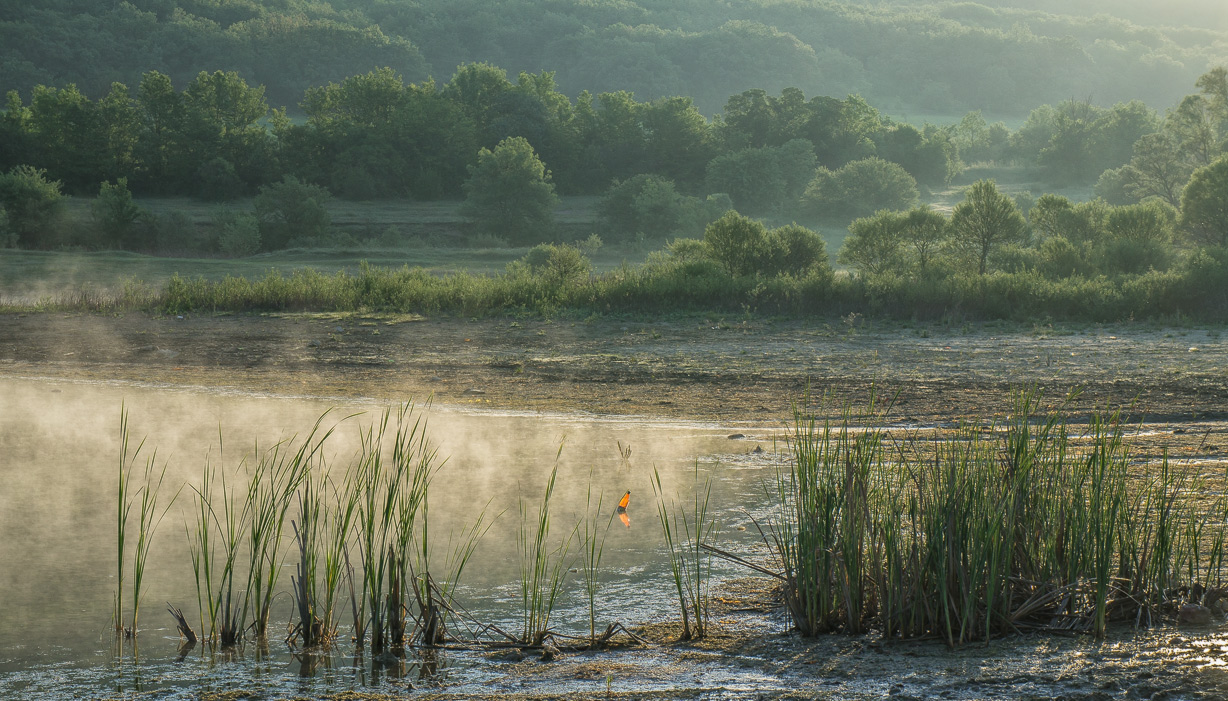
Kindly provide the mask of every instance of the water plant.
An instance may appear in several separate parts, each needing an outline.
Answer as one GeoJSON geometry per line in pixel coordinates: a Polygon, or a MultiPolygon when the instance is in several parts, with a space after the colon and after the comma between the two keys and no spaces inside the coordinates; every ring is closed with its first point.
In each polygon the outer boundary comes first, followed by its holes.
{"type": "Polygon", "coordinates": [[[1102,637],[1112,620],[1147,622],[1156,607],[1170,605],[1174,584],[1192,585],[1200,575],[1209,581],[1219,573],[1200,568],[1201,546],[1210,539],[1213,555],[1222,559],[1223,526],[1210,527],[1191,502],[1177,498],[1191,483],[1164,458],[1155,474],[1134,477],[1120,412],[1093,412],[1082,435],[1072,435],[1066,417],[1069,401],[1045,416],[1037,416],[1038,393],[1026,390],[1017,396],[1011,416],[1000,424],[961,428],[946,440],[893,439],[883,429],[888,410],[873,401],[860,410],[844,404],[838,419],[822,420],[797,408],[790,443],[791,458],[778,474],[771,492],[779,505],[764,534],[780,562],[787,606],[800,633],[811,635],[840,630],[857,634],[874,625],[890,637],[939,636],[952,645],[1022,630],[1084,631],[1102,637]]]}
{"type": "Polygon", "coordinates": [[[145,444],[143,439],[129,457],[128,413],[125,406],[121,405],[120,438],[121,444],[117,491],[117,582],[114,616],[115,631],[135,637],[138,631],[141,597],[144,587],[144,577],[149,553],[156,530],[178,496],[178,492],[159,510],[159,501],[167,467],[166,462],[158,471],[156,450],[146,459],[142,480],[134,496],[132,492],[132,478],[136,463],[145,444]],[[138,503],[136,541],[132,554],[131,626],[125,626],[123,619],[123,589],[129,522],[133,507],[138,503]]]}
{"type": "Polygon", "coordinates": [[[683,624],[682,641],[703,638],[707,633],[708,610],[707,605],[707,594],[711,565],[711,550],[705,547],[715,522],[707,517],[712,486],[710,474],[700,485],[698,461],[693,474],[694,479],[691,504],[667,504],[659,472],[655,467],[651,481],[656,497],[657,512],[667,547],[671,570],[683,624]]]}
{"type": "Polygon", "coordinates": [[[556,463],[547,481],[540,505],[536,510],[531,510],[522,496],[519,500],[520,525],[517,541],[521,557],[520,565],[521,613],[522,623],[519,641],[525,644],[540,646],[551,632],[550,621],[568,574],[567,558],[575,530],[558,542],[550,540],[551,518],[551,500],[557,479],[558,469],[556,454],[556,463]]]}
{"type": "MultiPolygon", "coordinates": [[[[606,517],[603,508],[603,492],[599,494],[594,508],[592,486],[595,480],[592,468],[590,468],[586,498],[585,516],[581,523],[582,531],[578,533],[581,550],[581,567],[584,591],[588,603],[589,633],[589,647],[597,646],[596,625],[596,600],[599,588],[599,571],[606,538],[616,512],[611,510],[606,517]],[[600,529],[602,517],[605,516],[605,529],[600,529]]],[[[624,452],[620,443],[620,453],[626,461],[629,457],[630,451],[629,446],[624,452]]],[[[613,624],[606,632],[612,634],[613,624]]]]}

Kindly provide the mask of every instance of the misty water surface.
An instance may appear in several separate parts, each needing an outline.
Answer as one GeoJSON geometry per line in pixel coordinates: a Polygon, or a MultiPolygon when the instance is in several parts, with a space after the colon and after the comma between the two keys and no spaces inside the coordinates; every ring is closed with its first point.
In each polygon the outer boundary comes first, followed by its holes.
{"type": "MultiPolygon", "coordinates": [[[[281,641],[290,616],[288,593],[279,596],[270,627],[270,649],[262,655],[251,646],[239,661],[223,661],[199,648],[175,663],[178,638],[164,601],[180,606],[199,629],[187,534],[192,489],[207,458],[238,482],[246,480],[244,457],[277,441],[304,435],[326,410],[325,426],[338,425],[325,450],[333,470],[342,469],[355,450],[359,430],[374,422],[384,407],[360,401],[242,395],[194,388],[0,379],[0,451],[4,485],[0,495],[0,696],[15,692],[64,694],[167,688],[222,688],[289,683],[323,691],[375,682],[336,671],[345,661],[332,662],[305,682],[296,680],[301,668],[281,641]],[[141,454],[167,466],[163,500],[180,495],[156,532],[141,609],[138,662],[129,643],[119,655],[110,628],[115,584],[116,484],[119,461],[121,405],[129,412],[132,447],[145,440],[141,454]]],[[[568,531],[584,513],[591,469],[593,500],[602,494],[608,512],[624,491],[631,490],[630,529],[614,520],[604,547],[600,621],[634,623],[678,618],[649,478],[655,466],[670,496],[689,497],[697,466],[700,479],[715,475],[712,502],[717,544],[742,552],[755,548],[746,511],[762,508],[764,479],[772,475],[772,429],[739,427],[748,440],[730,440],[727,427],[642,420],[596,420],[588,417],[520,415],[444,407],[423,407],[431,437],[445,461],[429,493],[431,526],[437,554],[447,551],[449,537],[484,511],[494,521],[462,579],[460,602],[482,619],[516,630],[518,498],[522,495],[535,508],[558,455],[559,476],[554,501],[555,532],[568,531]],[[632,447],[629,463],[619,454],[618,443],[632,447]],[[746,455],[758,444],[767,450],[763,455],[746,455]]],[[[558,629],[579,633],[588,627],[575,579],[556,619],[558,629]]],[[[457,682],[480,680],[481,672],[456,655],[451,661],[457,682]]],[[[341,655],[352,654],[345,612],[341,655]]],[[[289,569],[278,586],[289,592],[289,569]]],[[[717,576],[734,572],[717,565],[717,576]]]]}

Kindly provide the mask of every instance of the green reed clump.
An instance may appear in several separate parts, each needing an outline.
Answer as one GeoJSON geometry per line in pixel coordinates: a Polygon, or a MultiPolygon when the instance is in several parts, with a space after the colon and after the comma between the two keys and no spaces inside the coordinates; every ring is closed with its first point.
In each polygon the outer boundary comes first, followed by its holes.
{"type": "Polygon", "coordinates": [[[348,501],[352,500],[361,562],[361,592],[354,610],[356,639],[361,642],[369,630],[372,651],[378,655],[389,645],[399,648],[410,642],[406,628],[406,617],[411,614],[417,621],[415,628],[432,645],[443,639],[442,616],[434,607],[434,595],[424,586],[431,581],[426,546],[427,527],[426,512],[430,481],[440,467],[436,448],[427,440],[425,419],[406,403],[395,413],[387,411],[380,422],[361,435],[361,444],[352,473],[347,476],[348,501]],[[412,588],[420,605],[416,615],[409,608],[409,594],[412,588]],[[413,568],[410,558],[417,553],[421,554],[418,571],[413,568]],[[386,440],[391,425],[391,455],[386,454],[386,440]]]}
{"type": "Polygon", "coordinates": [[[679,504],[667,505],[659,473],[655,468],[651,482],[657,498],[657,511],[667,547],[673,579],[683,622],[682,640],[703,638],[706,634],[708,617],[707,592],[710,573],[711,555],[706,546],[715,523],[707,517],[711,493],[711,476],[707,477],[701,487],[698,465],[696,462],[691,505],[679,504]]]}
{"type": "Polygon", "coordinates": [[[1171,600],[1173,586],[1220,580],[1224,537],[1222,525],[1209,530],[1207,518],[1178,496],[1192,485],[1164,459],[1155,475],[1133,478],[1120,413],[1094,413],[1083,436],[1072,436],[1062,416],[1068,405],[1041,418],[1036,413],[1037,394],[1022,392],[1008,421],[989,430],[962,429],[951,441],[890,440],[882,427],[887,413],[871,404],[861,413],[846,405],[839,420],[821,422],[798,409],[791,442],[791,460],[778,474],[773,492],[781,508],[768,525],[767,536],[783,566],[786,604],[799,631],[811,635],[839,630],[857,633],[874,624],[889,636],[939,636],[953,644],[1024,630],[1085,631],[1102,637],[1112,621],[1147,622],[1153,610],[1171,600]],[[1214,568],[1203,564],[1202,546],[1210,541],[1214,568]]]}
{"type": "MultiPolygon", "coordinates": [[[[588,486],[586,493],[585,515],[582,521],[582,532],[578,532],[581,550],[583,583],[584,591],[588,603],[589,625],[589,647],[597,645],[596,626],[596,600],[600,585],[599,572],[605,541],[616,512],[612,511],[605,515],[603,509],[603,493],[599,493],[595,508],[592,500],[593,494],[592,487],[594,480],[593,471],[590,467],[588,486]],[[605,518],[605,528],[600,529],[603,514],[605,518]]],[[[630,446],[624,448],[619,442],[619,450],[625,464],[630,462],[630,446]]]]}
{"type": "Polygon", "coordinates": [[[156,468],[157,458],[156,450],[146,459],[141,482],[135,494],[132,493],[132,478],[136,463],[145,444],[143,439],[129,458],[128,412],[122,405],[120,426],[121,446],[117,490],[117,582],[115,607],[113,615],[115,630],[133,636],[137,635],[141,596],[144,590],[144,577],[149,553],[156,530],[178,496],[178,492],[158,510],[167,467],[165,461],[160,470],[156,468]],[[131,593],[132,615],[131,626],[123,626],[123,590],[129,523],[133,505],[140,505],[136,515],[136,542],[132,550],[132,589],[131,593]]]}
{"type": "Polygon", "coordinates": [[[559,542],[555,542],[550,538],[551,522],[551,502],[558,472],[557,457],[556,463],[547,481],[540,505],[535,511],[529,508],[522,496],[519,501],[520,525],[517,539],[521,557],[520,563],[521,615],[522,621],[520,642],[539,646],[551,632],[550,623],[553,612],[566,581],[568,570],[568,557],[574,532],[570,533],[559,542]]]}

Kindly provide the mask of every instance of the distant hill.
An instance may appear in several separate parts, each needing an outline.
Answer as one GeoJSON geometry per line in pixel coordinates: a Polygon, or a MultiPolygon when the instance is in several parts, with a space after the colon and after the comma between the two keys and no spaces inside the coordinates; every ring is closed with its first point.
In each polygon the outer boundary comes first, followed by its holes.
{"type": "Polygon", "coordinates": [[[381,0],[40,0],[40,3],[0,3],[0,90],[17,90],[27,97],[32,86],[75,83],[88,95],[100,97],[114,80],[134,87],[145,70],[161,70],[182,86],[201,70],[236,70],[250,82],[266,85],[270,102],[295,110],[305,88],[388,65],[412,81],[449,78],[460,62],[489,61],[512,72],[554,70],[563,92],[631,90],[639,99],[688,94],[706,114],[719,112],[729,96],[754,87],[773,93],[793,85],[812,95],[860,93],[886,111],[952,115],[978,109],[997,115],[1024,115],[1036,105],[1076,97],[1104,105],[1139,98],[1160,109],[1172,105],[1209,66],[1228,61],[1228,12],[1219,0],[1092,0],[985,0],[980,4],[901,0],[893,3],[805,0],[381,0]]]}

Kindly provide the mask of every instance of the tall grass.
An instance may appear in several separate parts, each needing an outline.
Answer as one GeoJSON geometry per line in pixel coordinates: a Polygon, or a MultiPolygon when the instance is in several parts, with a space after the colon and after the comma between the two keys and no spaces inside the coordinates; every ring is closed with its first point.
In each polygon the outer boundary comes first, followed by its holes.
{"type": "Polygon", "coordinates": [[[178,496],[178,492],[158,510],[167,466],[165,461],[159,471],[156,466],[157,456],[156,450],[146,459],[141,482],[135,494],[132,493],[132,476],[146,441],[141,441],[129,457],[129,419],[126,407],[121,406],[120,436],[121,444],[117,489],[117,561],[115,606],[113,615],[115,631],[135,637],[138,631],[141,597],[144,590],[144,577],[149,553],[156,530],[178,496]],[[123,602],[126,558],[128,551],[129,521],[134,505],[140,505],[136,515],[136,542],[132,548],[131,605],[132,617],[130,626],[124,626],[123,602]]]}
{"type": "Polygon", "coordinates": [[[532,645],[542,645],[547,635],[551,634],[550,623],[554,610],[567,578],[568,570],[568,557],[574,531],[556,543],[551,538],[551,502],[557,478],[558,468],[556,455],[556,463],[547,481],[540,504],[535,510],[531,509],[522,496],[519,500],[520,526],[517,539],[520,553],[521,627],[520,642],[532,645]]]}
{"type": "MultiPolygon", "coordinates": [[[[582,531],[578,533],[581,550],[581,562],[584,591],[588,605],[589,631],[589,646],[593,647],[597,645],[596,626],[596,600],[600,585],[599,572],[606,538],[616,512],[611,510],[605,518],[605,527],[601,530],[601,523],[603,515],[604,493],[598,493],[595,508],[593,502],[593,491],[594,475],[591,467],[586,492],[585,515],[581,523],[582,531]]],[[[620,442],[619,449],[624,461],[628,462],[630,455],[629,446],[625,451],[620,442]]]]}
{"type": "Polygon", "coordinates": [[[941,318],[953,312],[972,319],[1032,319],[1040,317],[1062,320],[1095,321],[1188,318],[1220,321],[1228,316],[1228,251],[1207,248],[1191,255],[1179,268],[1163,272],[1052,279],[1033,269],[983,274],[955,273],[941,277],[808,274],[802,276],[753,274],[732,276],[713,261],[654,253],[643,265],[627,266],[596,275],[566,276],[532,271],[529,265],[511,265],[505,273],[491,275],[463,272],[439,275],[422,268],[390,268],[361,264],[357,273],[326,274],[311,269],[271,270],[261,277],[229,276],[217,281],[174,275],[158,290],[131,280],[113,294],[86,288],[39,301],[33,309],[108,311],[143,309],[165,313],[236,311],[379,311],[476,316],[531,312],[549,316],[563,311],[610,313],[655,313],[680,311],[842,316],[854,312],[902,319],[941,318]]]}
{"type": "Polygon", "coordinates": [[[1102,637],[1112,621],[1148,621],[1154,608],[1169,600],[1172,586],[1220,576],[1218,570],[1200,569],[1200,549],[1210,536],[1216,565],[1222,564],[1223,529],[1208,533],[1206,517],[1177,495],[1190,485],[1165,458],[1155,475],[1133,478],[1120,413],[1093,413],[1082,436],[1072,435],[1060,409],[1042,418],[1035,413],[1037,394],[1022,392],[1009,419],[989,431],[962,429],[950,440],[931,443],[916,439],[894,442],[882,428],[887,412],[871,403],[861,412],[846,405],[839,419],[821,422],[798,408],[790,441],[791,459],[778,474],[772,491],[780,506],[766,531],[784,570],[786,604],[799,631],[808,636],[837,630],[859,633],[874,625],[890,637],[939,636],[953,644],[1024,630],[1083,631],[1102,637]]]}
{"type": "Polygon", "coordinates": [[[715,523],[707,517],[711,493],[711,476],[706,477],[701,487],[698,463],[695,463],[691,504],[667,503],[659,472],[654,468],[652,484],[656,496],[657,512],[667,547],[671,570],[683,624],[682,641],[706,637],[708,616],[708,587],[711,565],[711,551],[705,547],[715,523]]]}

